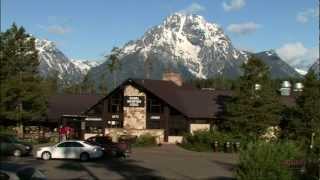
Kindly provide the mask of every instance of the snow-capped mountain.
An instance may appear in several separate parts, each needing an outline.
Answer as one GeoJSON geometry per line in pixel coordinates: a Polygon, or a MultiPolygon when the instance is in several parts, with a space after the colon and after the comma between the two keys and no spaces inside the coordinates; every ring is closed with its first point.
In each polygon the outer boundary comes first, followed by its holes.
{"type": "Polygon", "coordinates": [[[271,73],[271,77],[276,78],[282,78],[297,77],[301,77],[301,75],[292,67],[287,63],[281,59],[277,53],[273,50],[268,50],[270,51],[265,51],[257,53],[251,54],[260,59],[267,65],[268,65],[270,73],[271,73]]]}
{"type": "Polygon", "coordinates": [[[304,76],[305,75],[307,74],[307,71],[303,70],[304,69],[294,68],[299,74],[304,76]]]}
{"type": "Polygon", "coordinates": [[[66,83],[74,83],[82,81],[83,78],[91,68],[97,66],[98,64],[97,62],[89,61],[71,60],[61,51],[60,51],[52,41],[36,39],[35,44],[36,42],[36,49],[38,50],[40,63],[39,68],[40,74],[45,77],[52,73],[57,73],[58,77],[66,83]]]}
{"type": "MultiPolygon", "coordinates": [[[[221,75],[231,78],[235,78],[241,74],[241,70],[240,66],[253,54],[236,49],[232,44],[230,39],[226,36],[221,28],[216,24],[208,22],[201,16],[197,15],[187,15],[180,13],[175,13],[165,19],[163,23],[152,28],[145,33],[142,37],[137,40],[126,43],[120,50],[119,59],[121,68],[114,72],[118,79],[118,83],[128,78],[141,78],[145,77],[153,79],[161,79],[162,75],[165,70],[171,70],[180,72],[185,79],[196,78],[209,78],[221,75]]],[[[258,55],[264,58],[266,63],[271,66],[273,77],[290,77],[299,75],[294,69],[284,62],[273,52],[268,51],[258,55]]],[[[101,79],[102,74],[107,74],[107,82],[111,82],[111,74],[107,68],[108,61],[92,69],[89,73],[89,77],[94,80],[101,79]]]]}

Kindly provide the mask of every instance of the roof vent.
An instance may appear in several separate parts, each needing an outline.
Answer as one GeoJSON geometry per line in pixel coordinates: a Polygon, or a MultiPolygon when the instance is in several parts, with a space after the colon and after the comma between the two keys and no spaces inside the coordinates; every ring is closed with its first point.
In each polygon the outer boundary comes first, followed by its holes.
{"type": "Polygon", "coordinates": [[[283,81],[280,89],[280,92],[282,96],[290,96],[291,92],[291,83],[288,81],[283,81]]]}
{"type": "Polygon", "coordinates": [[[255,90],[261,90],[261,85],[259,84],[255,84],[255,90]]]}
{"type": "Polygon", "coordinates": [[[294,91],[299,92],[303,91],[304,86],[303,85],[301,82],[296,82],[298,83],[295,83],[294,87],[294,91]]]}
{"type": "Polygon", "coordinates": [[[182,86],[183,85],[183,81],[181,75],[179,73],[171,72],[165,72],[163,75],[163,76],[162,80],[169,81],[170,81],[174,83],[178,86],[182,86]]]}

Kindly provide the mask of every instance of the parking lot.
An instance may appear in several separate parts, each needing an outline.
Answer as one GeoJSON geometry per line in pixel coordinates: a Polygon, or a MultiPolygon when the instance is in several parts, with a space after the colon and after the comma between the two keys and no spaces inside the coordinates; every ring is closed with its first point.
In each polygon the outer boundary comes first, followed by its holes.
{"type": "Polygon", "coordinates": [[[140,148],[134,148],[131,156],[125,159],[108,158],[104,158],[87,162],[82,162],[75,160],[52,160],[48,161],[38,160],[31,156],[18,158],[10,157],[1,159],[1,166],[0,168],[9,171],[13,171],[20,167],[27,166],[34,166],[44,173],[49,179],[232,179],[234,167],[237,161],[237,154],[213,153],[201,153],[188,151],[174,145],[164,145],[160,147],[140,148]]]}

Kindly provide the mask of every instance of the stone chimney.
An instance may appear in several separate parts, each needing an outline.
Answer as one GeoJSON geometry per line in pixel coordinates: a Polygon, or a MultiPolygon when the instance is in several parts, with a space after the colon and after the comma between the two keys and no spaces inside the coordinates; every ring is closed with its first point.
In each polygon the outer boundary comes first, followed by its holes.
{"type": "Polygon", "coordinates": [[[183,85],[183,81],[181,75],[179,73],[171,72],[167,72],[163,73],[162,81],[163,80],[168,81],[172,81],[174,83],[178,86],[182,86],[183,85]]]}

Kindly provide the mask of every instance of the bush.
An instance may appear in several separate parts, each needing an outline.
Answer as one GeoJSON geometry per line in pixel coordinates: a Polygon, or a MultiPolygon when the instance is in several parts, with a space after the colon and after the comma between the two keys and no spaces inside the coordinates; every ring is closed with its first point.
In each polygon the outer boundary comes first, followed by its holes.
{"type": "Polygon", "coordinates": [[[232,143],[236,142],[240,142],[241,146],[246,145],[248,140],[244,138],[241,136],[228,133],[224,133],[217,131],[212,131],[199,130],[201,131],[197,131],[192,134],[185,134],[184,136],[184,140],[181,145],[184,148],[195,151],[212,151],[213,149],[212,145],[215,141],[219,142],[219,151],[222,151],[224,148],[224,143],[228,142],[232,143]]]}
{"type": "Polygon", "coordinates": [[[1,126],[0,127],[0,134],[4,134],[15,135],[16,133],[14,129],[16,127],[12,126],[7,127],[1,126]]]}
{"type": "Polygon", "coordinates": [[[155,146],[157,145],[156,141],[156,137],[153,136],[149,134],[146,134],[139,136],[135,141],[133,144],[134,147],[140,147],[155,146]]]}
{"type": "Polygon", "coordinates": [[[285,160],[296,159],[300,159],[300,152],[296,145],[292,143],[287,142],[283,143],[280,142],[276,143],[270,143],[260,141],[262,142],[249,143],[246,149],[241,150],[240,155],[239,165],[237,169],[236,174],[237,179],[242,180],[258,179],[261,180],[277,179],[286,180],[298,179],[290,170],[282,165],[280,164],[285,160]]]}

